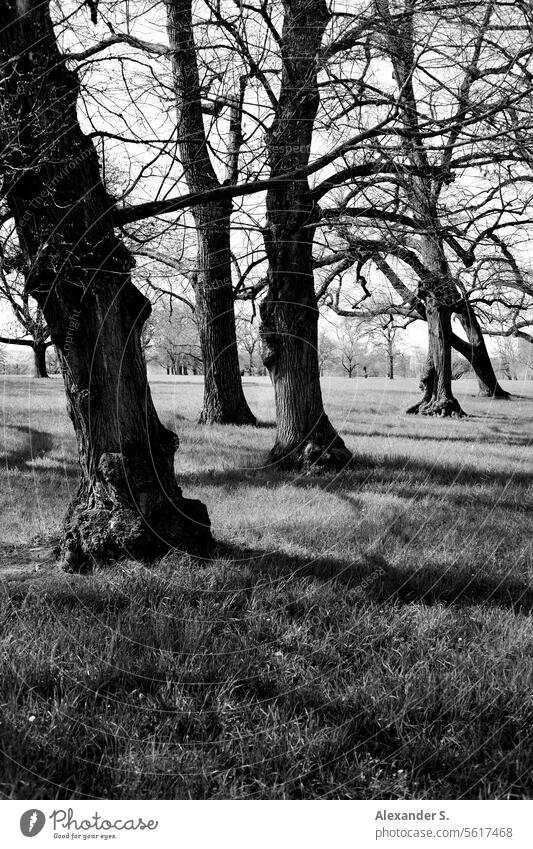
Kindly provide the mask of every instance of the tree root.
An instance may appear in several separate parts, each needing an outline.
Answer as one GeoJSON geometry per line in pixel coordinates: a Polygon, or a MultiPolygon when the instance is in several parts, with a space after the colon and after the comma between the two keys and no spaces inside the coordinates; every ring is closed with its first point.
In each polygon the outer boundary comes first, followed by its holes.
{"type": "Polygon", "coordinates": [[[118,504],[90,507],[76,499],[68,512],[62,537],[55,551],[60,566],[67,572],[83,573],[91,571],[94,566],[104,566],[125,557],[148,563],[172,550],[205,557],[209,552],[213,542],[207,510],[201,501],[179,498],[172,502],[168,501],[146,515],[133,507],[118,504]]]}
{"type": "Polygon", "coordinates": [[[406,413],[412,415],[420,414],[418,415],[445,417],[462,418],[467,416],[455,398],[449,399],[430,399],[428,402],[424,397],[421,401],[407,409],[406,413]]]}
{"type": "Polygon", "coordinates": [[[302,471],[307,474],[338,472],[343,471],[353,463],[353,455],[346,447],[341,438],[337,437],[328,444],[323,444],[311,439],[298,445],[294,448],[289,448],[276,444],[269,454],[270,460],[281,469],[289,471],[302,471]]]}

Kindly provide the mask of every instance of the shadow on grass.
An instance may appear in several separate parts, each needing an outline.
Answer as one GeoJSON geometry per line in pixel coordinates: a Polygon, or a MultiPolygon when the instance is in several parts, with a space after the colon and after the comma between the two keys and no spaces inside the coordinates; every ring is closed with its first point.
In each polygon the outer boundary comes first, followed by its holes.
{"type": "MultiPolygon", "coordinates": [[[[410,497],[420,494],[420,485],[435,484],[441,486],[482,484],[506,486],[511,481],[517,486],[526,487],[533,485],[533,473],[526,472],[482,471],[470,464],[447,463],[443,466],[438,461],[432,463],[407,456],[392,457],[383,462],[377,462],[365,455],[355,456],[352,467],[337,474],[302,474],[278,470],[272,465],[221,470],[211,470],[179,474],[179,483],[185,486],[189,484],[228,487],[284,486],[289,485],[306,488],[317,487],[341,497],[344,491],[352,492],[364,484],[365,487],[389,485],[392,494],[410,497]],[[408,486],[404,478],[407,473],[410,479],[408,486]]],[[[259,464],[262,459],[269,461],[251,449],[248,453],[251,460],[253,454],[259,464]]],[[[457,501],[464,506],[465,499],[463,494],[457,501]]],[[[471,497],[477,501],[481,497],[477,493],[471,497]]],[[[450,493],[451,501],[455,497],[450,493]]]]}
{"type": "Polygon", "coordinates": [[[533,437],[527,436],[506,435],[501,439],[496,439],[478,434],[466,433],[462,436],[457,436],[444,433],[426,434],[418,434],[399,432],[387,432],[383,430],[365,430],[353,428],[347,428],[342,430],[342,435],[358,438],[365,438],[374,437],[391,439],[406,440],[417,442],[456,443],[469,443],[473,442],[497,446],[530,446],[533,442],[533,437]]]}
{"type": "Polygon", "coordinates": [[[37,797],[45,799],[68,799],[99,798],[96,793],[95,771],[100,780],[109,780],[108,771],[100,768],[104,756],[114,748],[112,734],[101,728],[94,732],[90,741],[85,737],[83,724],[72,719],[68,723],[73,734],[83,741],[78,751],[58,741],[45,744],[40,743],[30,728],[24,732],[12,722],[5,720],[0,730],[0,762],[2,766],[2,777],[0,781],[0,793],[3,798],[29,799],[37,797]]]}
{"type": "MultiPolygon", "coordinates": [[[[301,589],[301,582],[310,580],[339,587],[339,594],[355,590],[354,603],[405,605],[415,604],[457,606],[480,606],[511,610],[516,613],[529,614],[533,611],[533,586],[507,573],[492,575],[475,572],[467,574],[464,568],[443,569],[438,566],[424,566],[414,570],[392,566],[381,553],[369,552],[353,559],[346,559],[323,556],[309,557],[278,551],[251,548],[227,543],[218,543],[212,560],[193,561],[197,570],[230,564],[232,571],[233,592],[247,594],[253,586],[258,589],[282,585],[286,588],[292,584],[301,589]]],[[[0,581],[1,592],[8,593],[12,603],[23,603],[29,592],[42,597],[47,607],[75,614],[80,611],[90,611],[94,614],[116,614],[121,610],[127,609],[131,601],[124,586],[104,579],[102,585],[84,576],[67,576],[55,566],[48,565],[38,572],[20,576],[20,580],[0,581]]],[[[153,574],[165,579],[184,563],[183,556],[170,554],[163,565],[153,565],[153,574]]],[[[215,596],[220,590],[201,587],[201,596],[211,593],[215,596]]],[[[94,577],[101,576],[105,579],[107,570],[99,568],[94,577]]],[[[165,581],[161,594],[169,592],[165,581]]],[[[107,574],[112,579],[114,572],[112,566],[107,574]]],[[[187,594],[188,590],[184,587],[179,591],[187,594]]],[[[191,558],[186,558],[187,565],[191,563],[191,558]]]]}
{"type": "MultiPolygon", "coordinates": [[[[69,477],[79,477],[79,464],[74,460],[57,459],[50,456],[48,465],[34,464],[36,460],[42,459],[56,447],[55,440],[53,434],[22,425],[9,425],[9,430],[18,432],[27,438],[27,445],[23,448],[15,450],[3,451],[0,458],[0,467],[11,471],[34,472],[51,474],[51,472],[60,471],[69,477]]],[[[4,431],[4,439],[7,430],[7,426],[4,431]]]]}
{"type": "Polygon", "coordinates": [[[393,567],[380,553],[369,553],[355,560],[345,560],[320,556],[310,558],[278,552],[251,549],[229,544],[222,544],[217,547],[217,555],[234,561],[237,566],[243,562],[254,572],[268,578],[270,583],[281,581],[309,579],[338,584],[343,588],[360,591],[362,602],[401,604],[423,603],[427,605],[440,604],[460,606],[480,605],[508,609],[526,614],[533,611],[533,587],[509,575],[495,576],[472,574],[468,575],[459,569],[453,571],[425,566],[412,572],[404,568],[393,567]]]}

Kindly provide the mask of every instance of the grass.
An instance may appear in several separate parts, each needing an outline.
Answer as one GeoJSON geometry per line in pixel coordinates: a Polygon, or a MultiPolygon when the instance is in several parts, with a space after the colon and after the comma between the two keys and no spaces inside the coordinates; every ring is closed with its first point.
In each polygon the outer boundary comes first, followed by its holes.
{"type": "MultiPolygon", "coordinates": [[[[86,577],[57,573],[49,559],[49,549],[77,480],[75,447],[59,382],[6,378],[3,396],[3,450],[0,493],[1,749],[0,792],[4,798],[531,798],[533,794],[533,595],[531,513],[533,502],[533,459],[530,445],[533,387],[514,384],[522,396],[505,403],[473,398],[474,384],[456,383],[458,398],[471,416],[463,421],[408,418],[402,412],[417,395],[416,381],[324,380],[327,410],[357,456],[356,469],[344,475],[320,477],[278,473],[264,460],[275,435],[271,428],[198,427],[193,421],[201,400],[201,384],[193,379],[154,380],[154,396],[163,421],[178,428],[182,444],[176,467],[185,493],[207,502],[219,548],[208,563],[171,555],[151,569],[129,561],[86,577]]],[[[266,424],[273,421],[272,392],[266,381],[248,378],[245,389],[252,408],[266,424]]]]}

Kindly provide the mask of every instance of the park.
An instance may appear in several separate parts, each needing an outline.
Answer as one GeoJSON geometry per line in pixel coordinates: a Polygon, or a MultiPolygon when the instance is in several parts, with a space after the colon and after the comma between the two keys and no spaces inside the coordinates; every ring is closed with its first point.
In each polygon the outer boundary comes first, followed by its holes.
{"type": "Polygon", "coordinates": [[[461,379],[457,393],[470,415],[464,420],[406,416],[404,410],[417,391],[416,380],[325,378],[322,385],[326,409],[355,456],[353,467],[335,476],[280,472],[267,461],[274,431],[273,391],[268,378],[244,378],[245,394],[265,427],[197,426],[202,399],[202,378],[158,377],[151,386],[161,420],[180,432],[176,471],[188,492],[208,505],[217,548],[207,560],[171,553],[150,566],[126,559],[86,576],[57,571],[50,552],[61,530],[62,505],[75,494],[78,481],[75,445],[60,379],[6,378],[3,384],[1,554],[2,684],[4,766],[1,793],[16,798],[488,798],[526,798],[531,795],[531,683],[533,651],[531,545],[533,390],[525,383],[504,383],[517,394],[509,402],[478,398],[476,382],[461,379]]]}
{"type": "MultiPolygon", "coordinates": [[[[0,379],[2,383],[0,522],[0,796],[13,800],[306,800],[411,800],[422,811],[422,800],[528,800],[533,796],[533,625],[532,515],[533,317],[532,224],[533,56],[531,10],[522,0],[48,0],[0,0],[0,379]]],[[[37,836],[46,815],[29,808],[17,824],[23,836],[37,836]]]]}

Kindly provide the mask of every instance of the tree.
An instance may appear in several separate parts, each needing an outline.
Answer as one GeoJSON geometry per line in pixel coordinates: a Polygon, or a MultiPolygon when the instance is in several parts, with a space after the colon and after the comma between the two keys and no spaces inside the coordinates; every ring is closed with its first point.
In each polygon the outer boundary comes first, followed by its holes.
{"type": "MultiPolygon", "coordinates": [[[[499,261],[513,262],[500,235],[508,230],[518,239],[527,204],[524,188],[531,179],[528,142],[531,132],[531,69],[530,22],[523,4],[495,4],[487,0],[469,3],[466,8],[409,1],[393,4],[379,0],[367,48],[368,65],[377,58],[392,68],[394,85],[388,85],[388,74],[379,75],[380,92],[396,104],[395,137],[389,126],[376,145],[369,145],[366,176],[360,164],[338,199],[337,208],[321,209],[324,223],[357,221],[359,254],[351,264],[379,256],[414,264],[418,278],[418,299],[423,303],[434,367],[429,395],[411,410],[428,414],[462,414],[451,392],[451,346],[469,351],[484,391],[494,397],[506,397],[495,377],[477,318],[483,308],[499,302],[507,305],[507,293],[494,286],[489,296],[479,290],[479,269],[498,245],[499,261]],[[452,314],[458,314],[469,340],[455,339],[451,327],[452,314]]],[[[350,257],[344,256],[337,267],[342,271],[350,257]]],[[[406,302],[407,314],[412,314],[413,305],[406,302]]]]}
{"type": "MultiPolygon", "coordinates": [[[[196,299],[196,310],[204,363],[204,404],[200,421],[207,423],[255,424],[255,419],[245,399],[241,381],[235,327],[230,238],[231,198],[217,202],[195,205],[192,212],[195,221],[198,244],[198,260],[193,282],[196,299]]],[[[171,51],[176,104],[178,144],[186,182],[191,193],[200,192],[221,186],[210,158],[203,120],[200,83],[193,29],[191,0],[166,0],[169,40],[171,51]]],[[[233,127],[230,137],[226,183],[237,182],[242,93],[231,106],[233,127]]]]}
{"type": "Polygon", "coordinates": [[[336,337],[340,363],[347,375],[351,379],[356,369],[360,365],[365,353],[365,348],[362,341],[361,323],[353,319],[343,318],[337,330],[336,337]]]}
{"type": "Polygon", "coordinates": [[[325,370],[328,365],[333,365],[336,361],[336,354],[337,350],[335,340],[325,331],[323,330],[319,332],[318,341],[318,356],[320,375],[323,376],[325,370]]]}
{"type": "Polygon", "coordinates": [[[401,353],[399,348],[398,339],[398,333],[402,329],[393,316],[385,314],[378,314],[367,322],[364,329],[366,339],[372,344],[374,348],[384,353],[387,365],[387,378],[391,380],[394,379],[396,361],[401,353]]]}
{"type": "Polygon", "coordinates": [[[210,541],[209,521],[204,504],[183,498],[174,474],[174,454],[179,440],[159,422],[152,400],[139,338],[150,309],[149,302],[131,282],[132,257],[113,230],[112,205],[102,182],[93,142],[81,132],[76,111],[79,86],[77,74],[68,70],[58,48],[47,1],[31,0],[23,5],[0,0],[3,23],[0,33],[0,139],[2,146],[2,193],[14,220],[26,267],[26,291],[35,298],[43,312],[60,359],[70,415],[77,437],[81,477],[79,489],[68,511],[57,553],[66,568],[79,571],[94,563],[125,555],[149,559],[171,548],[204,552],[210,541]]]}
{"type": "MultiPolygon", "coordinates": [[[[270,458],[291,468],[315,466],[341,468],[351,460],[350,453],[325,414],[321,392],[318,356],[318,311],[315,297],[313,252],[315,209],[307,177],[300,180],[286,181],[268,190],[266,201],[265,247],[268,260],[268,288],[260,309],[262,325],[263,359],[274,385],[277,420],[277,434],[270,458]]],[[[271,179],[308,165],[315,120],[319,103],[316,59],[329,18],[325,0],[295,0],[285,5],[281,46],[281,83],[273,122],[268,133],[267,146],[271,179]]]]}
{"type": "Polygon", "coordinates": [[[19,336],[16,331],[6,336],[0,336],[0,343],[31,347],[33,354],[33,375],[37,378],[48,378],[46,350],[52,344],[42,311],[38,305],[30,302],[28,293],[24,286],[21,252],[11,246],[11,251],[7,250],[5,245],[0,251],[0,296],[10,307],[15,320],[23,335],[19,336]]]}
{"type": "Polygon", "coordinates": [[[509,380],[518,380],[517,369],[518,361],[516,345],[516,340],[508,337],[498,338],[496,343],[499,362],[499,368],[504,377],[509,380]]]}
{"type": "Polygon", "coordinates": [[[251,320],[242,316],[237,319],[237,338],[239,346],[246,356],[248,373],[251,377],[255,372],[258,365],[258,357],[260,345],[259,327],[251,320]]]}
{"type": "Polygon", "coordinates": [[[202,360],[198,329],[192,313],[186,307],[174,306],[171,311],[160,300],[152,312],[152,334],[149,343],[150,356],[154,359],[171,375],[186,374],[190,371],[196,374],[202,371],[202,360]]]}

